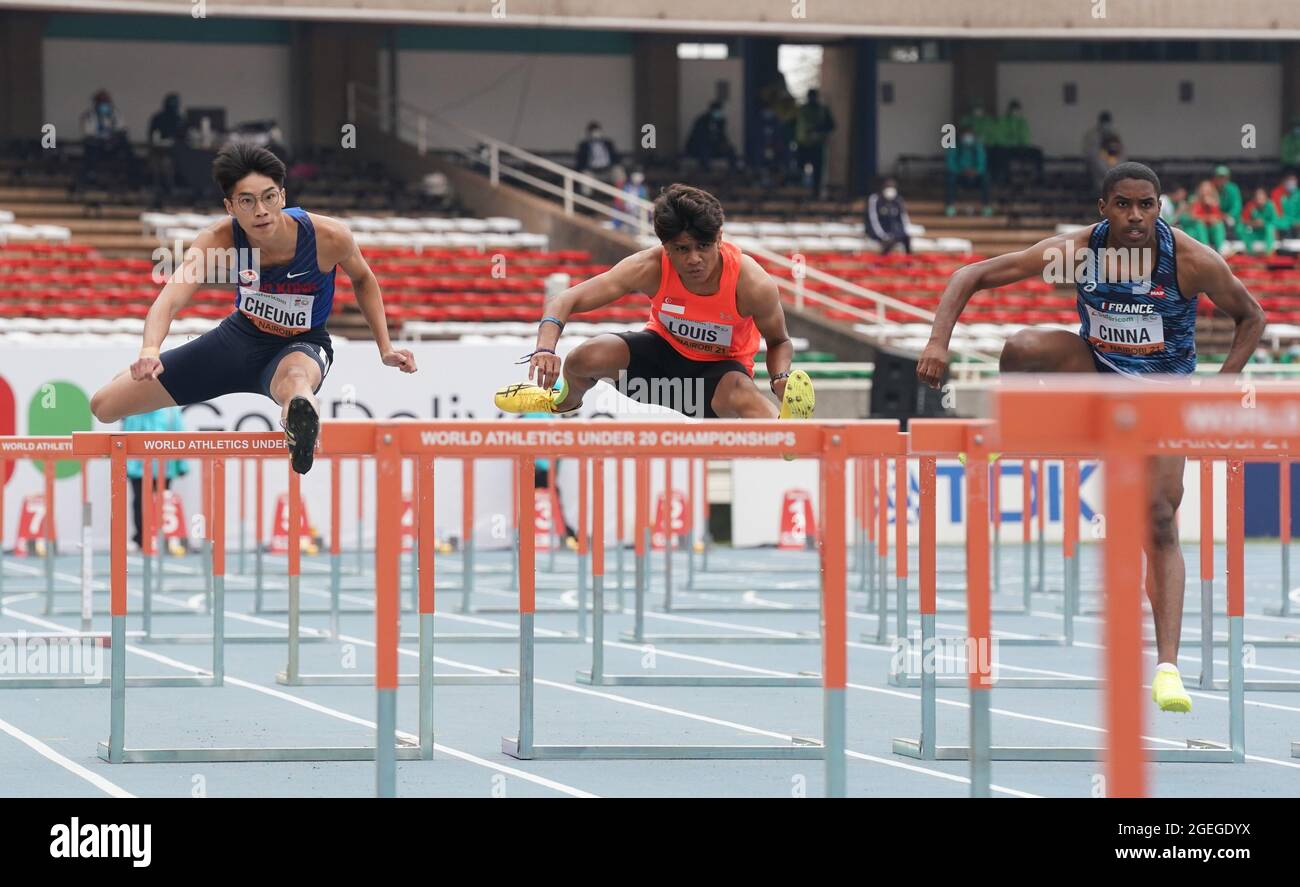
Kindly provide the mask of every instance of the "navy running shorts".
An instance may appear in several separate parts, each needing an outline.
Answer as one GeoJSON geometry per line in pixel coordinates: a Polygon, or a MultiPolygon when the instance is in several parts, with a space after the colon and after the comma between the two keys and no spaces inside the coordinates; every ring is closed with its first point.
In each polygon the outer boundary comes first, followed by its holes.
{"type": "Polygon", "coordinates": [[[270,385],[280,361],[291,352],[303,352],[320,366],[322,383],[334,358],[330,338],[323,326],[292,337],[275,336],[262,332],[237,311],[226,317],[218,326],[182,345],[164,352],[159,356],[164,370],[157,378],[179,407],[202,402],[232,393],[258,393],[271,397],[270,385]]]}

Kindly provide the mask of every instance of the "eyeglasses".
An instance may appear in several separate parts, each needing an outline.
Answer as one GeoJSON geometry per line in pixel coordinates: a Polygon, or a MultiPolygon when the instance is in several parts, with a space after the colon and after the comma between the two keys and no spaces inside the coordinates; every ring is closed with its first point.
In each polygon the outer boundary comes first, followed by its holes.
{"type": "MultiPolygon", "coordinates": [[[[267,191],[260,199],[260,201],[268,210],[275,210],[283,204],[283,192],[279,190],[267,191]]],[[[257,206],[259,199],[252,194],[240,194],[235,198],[234,203],[241,211],[252,212],[257,206]]]]}

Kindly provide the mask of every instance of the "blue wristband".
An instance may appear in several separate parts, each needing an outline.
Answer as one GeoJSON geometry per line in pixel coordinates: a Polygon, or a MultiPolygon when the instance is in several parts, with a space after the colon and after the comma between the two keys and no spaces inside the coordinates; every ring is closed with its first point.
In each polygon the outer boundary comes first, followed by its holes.
{"type": "Polygon", "coordinates": [[[565,324],[557,318],[548,315],[542,318],[539,325],[549,322],[556,324],[562,334],[565,324]]]}

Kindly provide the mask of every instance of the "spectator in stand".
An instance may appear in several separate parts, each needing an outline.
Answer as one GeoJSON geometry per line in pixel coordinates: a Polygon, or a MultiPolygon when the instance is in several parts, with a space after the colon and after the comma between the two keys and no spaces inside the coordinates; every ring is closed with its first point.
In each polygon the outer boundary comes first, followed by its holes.
{"type": "Polygon", "coordinates": [[[1191,216],[1203,227],[1196,232],[1188,230],[1188,234],[1203,243],[1210,245],[1222,255],[1225,250],[1226,239],[1225,216],[1219,203],[1219,193],[1212,181],[1206,179],[1198,186],[1196,199],[1192,206],[1191,216]]]}
{"type": "Polygon", "coordinates": [[[182,143],[186,129],[185,119],[180,111],[180,100],[177,94],[171,93],[164,97],[162,107],[149,120],[149,159],[155,206],[160,208],[164,200],[172,195],[176,188],[176,172],[175,151],[178,144],[182,143]]]}
{"type": "Polygon", "coordinates": [[[736,164],[736,152],[727,135],[726,120],[721,100],[713,100],[708,107],[694,122],[688,137],[686,148],[687,153],[695,158],[701,170],[709,170],[716,159],[725,159],[734,171],[736,164]]]}
{"type": "Polygon", "coordinates": [[[1006,115],[997,120],[995,130],[998,147],[998,152],[990,151],[990,167],[994,174],[994,181],[1009,181],[1012,166],[1018,163],[1026,164],[1033,169],[1033,182],[1041,182],[1043,171],[1043,151],[1030,143],[1029,125],[1022,112],[1020,101],[1013,99],[1008,104],[1006,115]],[[995,163],[994,154],[1000,155],[995,163]],[[998,179],[999,171],[1003,178],[998,179]]]}
{"type": "Polygon", "coordinates": [[[1109,111],[1101,111],[1098,116],[1096,124],[1084,133],[1082,144],[1082,153],[1087,173],[1095,188],[1099,192],[1106,173],[1115,164],[1109,161],[1113,154],[1106,150],[1109,143],[1112,148],[1117,144],[1122,155],[1122,143],[1113,125],[1112,117],[1109,111]]]}
{"type": "MultiPolygon", "coordinates": [[[[636,198],[643,200],[647,199],[648,189],[645,183],[644,173],[639,169],[634,169],[629,176],[625,176],[620,180],[616,180],[616,185],[625,196],[615,199],[616,208],[630,216],[639,217],[636,198]]],[[[622,222],[616,219],[614,223],[614,228],[633,228],[629,223],[622,222]]]]}
{"type": "MultiPolygon", "coordinates": [[[[573,161],[573,166],[577,171],[599,179],[607,185],[612,185],[617,175],[624,171],[619,167],[619,152],[614,146],[614,140],[607,137],[599,122],[593,120],[586,127],[586,138],[577,143],[577,155],[573,161]]],[[[579,190],[585,195],[590,194],[591,188],[582,184],[579,190]]]]}
{"type": "Polygon", "coordinates": [[[970,129],[979,141],[987,147],[998,142],[998,134],[999,120],[986,114],[982,104],[978,103],[973,104],[969,112],[960,122],[960,127],[970,129]]]}
{"type": "Polygon", "coordinates": [[[102,183],[109,165],[115,161],[130,162],[131,154],[125,123],[107,91],[102,89],[94,94],[89,108],[81,116],[83,143],[83,165],[78,178],[80,184],[102,183]]]}
{"type": "Polygon", "coordinates": [[[1300,192],[1297,188],[1297,174],[1289,171],[1283,178],[1280,184],[1274,188],[1270,195],[1275,209],[1279,218],[1279,233],[1292,236],[1300,235],[1300,192]]]}
{"type": "Polygon", "coordinates": [[[899,194],[895,180],[887,177],[883,182],[880,191],[869,196],[865,211],[866,219],[865,224],[866,234],[880,243],[882,255],[890,253],[896,245],[901,245],[905,253],[911,254],[910,237],[906,229],[910,222],[904,201],[899,194]]]}
{"type": "Polygon", "coordinates": [[[1188,226],[1198,224],[1191,215],[1191,205],[1186,187],[1180,184],[1173,185],[1166,194],[1161,195],[1160,202],[1160,217],[1172,227],[1179,227],[1196,239],[1201,239],[1190,232],[1188,226]]]}
{"type": "MultiPolygon", "coordinates": [[[[613,184],[620,162],[619,154],[613,142],[605,134],[599,122],[591,121],[588,125],[585,138],[577,146],[575,162],[575,169],[609,184],[613,184]]],[[[591,189],[585,186],[580,189],[584,195],[589,194],[591,189]]]]}
{"type": "Polygon", "coordinates": [[[1280,152],[1280,157],[1283,167],[1293,172],[1300,169],[1300,116],[1293,119],[1291,128],[1283,137],[1280,152]]]}
{"type": "Polygon", "coordinates": [[[1243,206],[1238,227],[1238,234],[1243,243],[1245,252],[1250,253],[1262,252],[1270,256],[1276,249],[1276,234],[1280,220],[1277,212],[1264,188],[1257,188],[1251,200],[1243,206]]]}
{"type": "Polygon", "coordinates": [[[760,111],[760,141],[759,182],[764,188],[784,183],[790,162],[790,145],[786,123],[779,116],[776,110],[765,104],[760,111]]]}
{"type": "Polygon", "coordinates": [[[826,149],[826,142],[836,125],[829,108],[820,102],[819,89],[809,89],[805,103],[799,109],[796,121],[796,145],[800,168],[805,170],[812,197],[818,200],[822,195],[822,186],[826,149]]]}
{"type": "Polygon", "coordinates": [[[1219,202],[1219,206],[1224,216],[1224,223],[1227,227],[1229,233],[1235,233],[1235,229],[1243,207],[1243,200],[1240,189],[1231,179],[1230,169],[1226,166],[1220,165],[1214,169],[1213,184],[1217,191],[1219,202]]]}
{"type": "Polygon", "coordinates": [[[956,213],[955,201],[957,189],[978,189],[981,194],[984,216],[992,215],[989,180],[985,148],[970,128],[965,128],[961,131],[959,144],[946,151],[945,214],[953,217],[956,213]]]}

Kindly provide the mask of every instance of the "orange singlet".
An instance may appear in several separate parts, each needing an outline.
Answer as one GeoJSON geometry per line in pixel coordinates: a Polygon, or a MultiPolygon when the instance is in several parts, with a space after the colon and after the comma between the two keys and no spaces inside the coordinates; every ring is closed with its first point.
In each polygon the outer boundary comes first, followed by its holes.
{"type": "Polygon", "coordinates": [[[661,283],[651,302],[651,314],[645,329],[655,332],[685,358],[697,361],[735,360],[743,365],[752,377],[760,336],[752,318],[740,316],[736,295],[742,252],[736,245],[723,241],[718,244],[723,266],[718,291],[707,296],[690,292],[683,284],[672,266],[666,250],[661,258],[661,283]]]}

